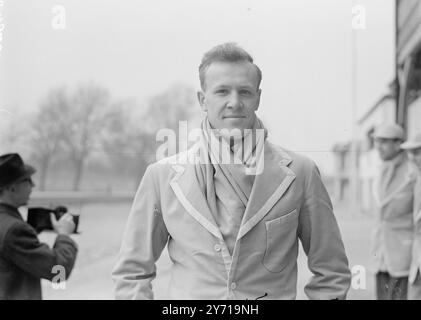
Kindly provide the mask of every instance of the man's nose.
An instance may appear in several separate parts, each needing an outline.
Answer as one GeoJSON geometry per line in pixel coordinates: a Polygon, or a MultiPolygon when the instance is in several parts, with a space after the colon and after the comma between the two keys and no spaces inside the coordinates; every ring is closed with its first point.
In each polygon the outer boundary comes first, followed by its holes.
{"type": "Polygon", "coordinates": [[[235,91],[234,91],[230,94],[229,99],[229,100],[227,104],[227,107],[234,108],[241,107],[242,105],[242,103],[239,94],[235,91]]]}

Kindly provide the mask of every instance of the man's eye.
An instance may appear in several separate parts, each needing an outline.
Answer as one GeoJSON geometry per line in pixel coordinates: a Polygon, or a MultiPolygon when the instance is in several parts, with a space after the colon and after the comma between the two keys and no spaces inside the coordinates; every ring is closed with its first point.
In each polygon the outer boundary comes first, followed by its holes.
{"type": "Polygon", "coordinates": [[[251,91],[245,90],[241,90],[240,93],[242,95],[251,95],[252,94],[251,91]]]}
{"type": "Polygon", "coordinates": [[[225,89],[220,89],[215,92],[218,94],[226,94],[228,91],[225,89]]]}

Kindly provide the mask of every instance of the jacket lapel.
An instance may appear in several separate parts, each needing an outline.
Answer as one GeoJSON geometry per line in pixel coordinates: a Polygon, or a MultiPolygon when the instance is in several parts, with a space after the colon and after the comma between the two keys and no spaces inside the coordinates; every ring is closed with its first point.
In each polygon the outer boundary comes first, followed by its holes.
{"type": "Polygon", "coordinates": [[[210,210],[204,195],[197,179],[194,165],[192,164],[182,165],[176,164],[172,166],[177,173],[170,183],[170,185],[178,199],[188,213],[201,225],[212,234],[219,239],[224,240],[221,233],[210,210]]]}
{"type": "Polygon", "coordinates": [[[415,222],[417,222],[419,220],[421,220],[421,176],[418,176],[418,181],[417,179],[416,185],[414,189],[414,206],[415,222]]]}
{"type": "MultiPolygon", "coordinates": [[[[264,156],[264,167],[262,173],[256,176],[248,204],[245,211],[237,238],[237,240],[241,238],[255,226],[272,208],[276,203],[284,194],[295,178],[295,173],[287,167],[292,161],[288,154],[280,149],[275,151],[270,143],[265,143],[264,156]]],[[[170,183],[170,185],[178,199],[188,213],[201,225],[208,231],[216,237],[223,240],[223,237],[208,206],[205,197],[202,192],[196,176],[194,165],[191,164],[185,165],[176,164],[171,166],[177,173],[170,183]]]]}
{"type": "Polygon", "coordinates": [[[405,159],[403,154],[397,156],[397,158],[393,160],[381,170],[381,174],[378,178],[378,195],[380,208],[384,206],[392,200],[396,195],[398,193],[407,185],[408,179],[404,178],[402,182],[403,182],[399,187],[394,190],[390,190],[389,186],[392,180],[396,176],[396,172],[404,160],[405,159]]]}
{"type": "Polygon", "coordinates": [[[24,220],[23,219],[17,208],[14,207],[10,205],[2,203],[0,203],[0,214],[3,213],[8,214],[20,220],[24,220]]]}
{"type": "Polygon", "coordinates": [[[275,204],[284,194],[296,177],[294,173],[288,166],[292,161],[288,154],[281,150],[274,150],[271,144],[266,143],[264,153],[264,167],[262,172],[260,175],[256,175],[249,201],[245,211],[240,229],[237,238],[237,240],[244,236],[248,232],[270,211],[275,204]]]}
{"type": "Polygon", "coordinates": [[[412,182],[408,179],[405,179],[402,184],[398,187],[394,191],[389,194],[383,199],[381,199],[379,204],[380,208],[384,207],[385,206],[394,199],[395,199],[395,197],[407,187],[407,185],[411,183],[412,182]]]}

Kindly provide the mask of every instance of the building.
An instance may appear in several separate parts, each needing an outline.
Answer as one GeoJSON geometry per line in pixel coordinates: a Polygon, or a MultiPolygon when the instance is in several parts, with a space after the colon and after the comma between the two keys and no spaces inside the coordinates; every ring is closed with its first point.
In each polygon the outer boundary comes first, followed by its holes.
{"type": "Polygon", "coordinates": [[[396,103],[397,118],[397,122],[405,128],[408,137],[412,137],[416,132],[421,131],[421,1],[417,0],[396,0],[396,71],[398,82],[398,99],[396,103]]]}
{"type": "Polygon", "coordinates": [[[357,127],[357,150],[357,193],[353,194],[348,186],[353,170],[343,163],[351,163],[351,144],[334,145],[333,151],[336,156],[337,180],[335,194],[338,199],[355,201],[363,212],[371,209],[373,204],[371,193],[374,177],[378,168],[379,160],[374,149],[372,135],[376,126],[382,123],[388,123],[395,122],[401,125],[405,130],[407,137],[411,137],[421,130],[421,0],[396,0],[395,9],[396,26],[395,31],[396,46],[395,69],[396,77],[389,87],[389,91],[382,97],[358,120],[357,127]]]}

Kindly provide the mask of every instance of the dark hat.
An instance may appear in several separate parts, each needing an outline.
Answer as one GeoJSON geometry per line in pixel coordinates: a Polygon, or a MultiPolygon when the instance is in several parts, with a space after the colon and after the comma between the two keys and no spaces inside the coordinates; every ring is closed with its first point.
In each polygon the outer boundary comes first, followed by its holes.
{"type": "Polygon", "coordinates": [[[36,172],[35,168],[29,165],[25,165],[21,157],[18,154],[15,153],[11,154],[7,154],[0,156],[0,187],[4,187],[29,177],[36,172]]]}

